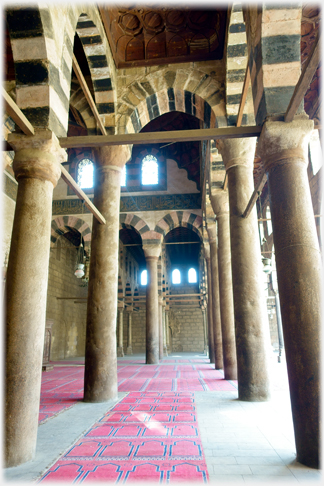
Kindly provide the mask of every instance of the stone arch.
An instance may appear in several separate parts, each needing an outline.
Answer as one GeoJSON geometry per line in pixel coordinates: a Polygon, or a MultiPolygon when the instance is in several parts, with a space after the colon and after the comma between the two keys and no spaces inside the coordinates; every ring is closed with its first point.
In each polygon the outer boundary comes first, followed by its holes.
{"type": "Polygon", "coordinates": [[[91,239],[92,234],[89,226],[86,222],[79,218],[72,216],[60,216],[52,220],[51,227],[51,247],[53,247],[57,241],[58,237],[69,231],[69,228],[73,228],[78,231],[81,235],[84,241],[84,246],[85,250],[89,250],[91,239]]]}
{"type": "Polygon", "coordinates": [[[147,233],[150,229],[146,222],[142,219],[136,215],[131,213],[122,213],[121,212],[120,217],[119,229],[125,228],[129,229],[133,229],[135,230],[139,233],[143,241],[143,234],[147,233]]]}
{"type": "MultiPolygon", "coordinates": [[[[108,44],[105,39],[103,27],[98,13],[94,8],[77,6],[72,8],[66,7],[64,15],[60,20],[63,25],[60,29],[54,30],[53,26],[57,20],[55,8],[49,7],[29,7],[23,8],[15,6],[7,8],[7,18],[9,33],[11,41],[16,75],[16,102],[34,127],[52,130],[59,137],[67,135],[70,96],[72,64],[74,36],[75,32],[79,35],[88,61],[94,88],[95,98],[99,113],[109,134],[115,133],[115,105],[116,99],[113,80],[113,64],[108,44]],[[30,26],[29,30],[25,29],[26,24],[30,26]]],[[[96,128],[93,116],[88,107],[81,112],[86,121],[87,129],[96,128]]]]}
{"type": "MultiPolygon", "coordinates": [[[[301,27],[302,5],[293,3],[282,5],[274,4],[263,4],[254,8],[244,7],[243,12],[246,27],[249,64],[251,76],[255,121],[260,127],[268,116],[277,116],[285,113],[299,78],[301,69],[301,27]]],[[[296,114],[303,113],[303,104],[302,102],[296,114]]]]}
{"type": "Polygon", "coordinates": [[[51,13],[48,8],[43,8],[35,6],[31,7],[12,6],[7,9],[7,20],[12,49],[15,68],[16,96],[16,103],[34,127],[46,128],[52,130],[57,136],[66,136],[69,104],[69,90],[71,75],[71,71],[62,69],[61,60],[53,46],[54,32],[51,13]],[[25,30],[28,24],[29,29],[25,30]]]}
{"type": "MultiPolygon", "coordinates": [[[[242,2],[234,2],[231,9],[228,29],[227,44],[226,69],[226,105],[227,123],[229,126],[236,125],[239,106],[242,92],[248,60],[247,51],[247,47],[246,28],[243,16],[242,6],[242,2]]],[[[251,125],[255,124],[252,92],[251,86],[249,87],[241,124],[244,125],[251,125]]]]}
{"type": "MultiPolygon", "coordinates": [[[[100,31],[96,25],[94,19],[90,15],[82,12],[78,19],[75,31],[80,38],[89,67],[94,90],[95,102],[102,122],[105,127],[108,134],[115,134],[115,109],[116,95],[108,58],[106,54],[107,45],[103,41],[100,31]]],[[[80,112],[87,126],[89,134],[96,134],[96,122],[92,113],[89,109],[84,107],[80,112]]],[[[79,101],[83,101],[81,97],[79,101]]]]}
{"type": "Polygon", "coordinates": [[[172,229],[179,227],[186,227],[190,229],[196,233],[202,241],[202,217],[189,211],[173,211],[162,218],[157,224],[154,230],[157,234],[164,238],[172,229]]]}
{"type": "Polygon", "coordinates": [[[172,111],[177,111],[189,114],[195,116],[204,123],[204,128],[212,128],[217,125],[215,112],[213,110],[211,105],[200,96],[187,90],[169,88],[164,89],[145,98],[131,113],[126,127],[128,133],[138,133],[148,123],[159,116],[172,111]]]}

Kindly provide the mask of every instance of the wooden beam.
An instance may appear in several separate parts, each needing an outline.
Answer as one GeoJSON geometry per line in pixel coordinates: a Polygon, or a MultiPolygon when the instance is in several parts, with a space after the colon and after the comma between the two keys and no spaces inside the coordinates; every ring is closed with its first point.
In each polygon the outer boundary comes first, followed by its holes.
{"type": "Polygon", "coordinates": [[[8,94],[2,86],[2,92],[4,100],[4,107],[5,111],[26,135],[30,135],[31,136],[35,134],[34,128],[14,101],[8,94]]]}
{"type": "Polygon", "coordinates": [[[256,126],[252,126],[236,127],[227,127],[207,129],[199,129],[172,131],[135,133],[131,134],[106,135],[82,136],[59,138],[61,148],[72,148],[99,147],[107,145],[125,145],[132,144],[137,145],[158,143],[177,142],[196,141],[229,138],[236,138],[257,137],[260,135],[262,127],[256,126]]]}
{"type": "Polygon", "coordinates": [[[68,184],[78,197],[82,200],[84,200],[85,204],[90,211],[98,221],[102,224],[106,224],[106,220],[82,190],[77,184],[66,169],[61,165],[61,176],[64,181],[68,184]]]}
{"type": "Polygon", "coordinates": [[[311,53],[309,55],[307,60],[304,65],[302,72],[298,81],[291,99],[285,114],[285,122],[291,122],[293,119],[303,99],[315,73],[317,69],[318,65],[320,61],[320,35],[319,32],[313,45],[311,53]]]}
{"type": "Polygon", "coordinates": [[[267,180],[267,176],[265,172],[263,172],[257,183],[252,195],[242,216],[244,218],[248,217],[256,201],[259,194],[258,195],[259,191],[261,193],[264,186],[267,180]]]}
{"type": "Polygon", "coordinates": [[[226,190],[227,189],[228,181],[228,177],[226,172],[225,175],[225,176],[222,188],[224,189],[222,190],[226,190]]]}
{"type": "Polygon", "coordinates": [[[89,104],[91,110],[96,120],[103,135],[106,135],[107,133],[100,117],[95,103],[93,99],[87,84],[78,63],[73,53],[72,64],[72,66],[85,96],[89,104]]]}
{"type": "Polygon", "coordinates": [[[249,63],[247,63],[247,65],[245,75],[242,92],[240,102],[237,118],[236,126],[239,127],[241,126],[244,108],[246,101],[247,96],[250,83],[250,76],[249,63]]]}

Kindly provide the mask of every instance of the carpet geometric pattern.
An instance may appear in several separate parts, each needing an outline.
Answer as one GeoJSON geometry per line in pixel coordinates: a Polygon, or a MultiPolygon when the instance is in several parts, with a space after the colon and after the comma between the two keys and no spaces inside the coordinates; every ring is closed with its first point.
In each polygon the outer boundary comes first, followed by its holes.
{"type": "Polygon", "coordinates": [[[64,481],[68,483],[74,483],[104,480],[111,483],[153,482],[162,483],[185,481],[204,483],[208,483],[208,474],[199,433],[193,393],[183,392],[130,392],[97,422],[71,447],[59,459],[42,477],[38,482],[64,481]]]}
{"type": "MultiPolygon", "coordinates": [[[[183,392],[206,391],[237,391],[237,381],[228,381],[224,379],[223,371],[215,370],[214,365],[209,363],[209,359],[195,359],[182,359],[164,359],[157,365],[145,365],[136,363],[142,360],[126,361],[118,360],[117,372],[118,380],[118,391],[123,392],[183,392]],[[171,361],[175,363],[165,364],[171,361]],[[184,362],[189,364],[182,364],[184,362]]],[[[54,370],[43,372],[42,377],[39,424],[43,423],[54,416],[71,407],[83,399],[84,365],[79,361],[68,365],[54,365],[54,370]]]]}

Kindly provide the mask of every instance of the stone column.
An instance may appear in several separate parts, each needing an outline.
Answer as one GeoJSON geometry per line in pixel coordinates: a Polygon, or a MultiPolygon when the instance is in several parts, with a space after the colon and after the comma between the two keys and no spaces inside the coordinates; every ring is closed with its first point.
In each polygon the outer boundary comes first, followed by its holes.
{"type": "Polygon", "coordinates": [[[50,246],[53,189],[56,185],[61,174],[60,163],[67,159],[66,152],[61,148],[55,135],[49,131],[38,130],[34,136],[15,134],[9,135],[10,144],[15,150],[13,168],[18,184],[18,188],[7,273],[5,310],[6,314],[5,343],[6,374],[5,391],[5,444],[4,459],[5,467],[17,466],[32,459],[35,453],[37,436],[46,312],[46,308],[50,246]]]}
{"type": "Polygon", "coordinates": [[[117,301],[118,291],[118,263],[119,229],[120,186],[122,169],[130,156],[130,146],[105,146],[98,150],[96,156],[96,162],[94,192],[94,204],[106,219],[106,224],[100,224],[94,217],[91,247],[91,258],[88,289],[87,320],[85,359],[84,402],[104,402],[117,397],[117,367],[116,334],[117,301]]]}
{"type": "Polygon", "coordinates": [[[147,268],[147,273],[146,304],[146,364],[159,364],[159,314],[158,291],[158,285],[157,266],[158,260],[161,250],[161,245],[149,245],[143,244],[143,250],[145,255],[147,268]]]}
{"type": "Polygon", "coordinates": [[[207,267],[207,287],[208,297],[207,308],[207,312],[208,320],[207,318],[208,332],[208,347],[210,363],[215,363],[214,337],[213,326],[213,316],[212,293],[211,269],[210,260],[210,252],[209,245],[204,245],[204,249],[207,267]]]}
{"type": "Polygon", "coordinates": [[[127,355],[131,355],[133,354],[132,347],[132,316],[133,308],[129,307],[127,311],[128,315],[128,333],[127,348],[126,353],[127,355]]]}
{"type": "Polygon", "coordinates": [[[204,353],[208,354],[207,353],[208,348],[207,344],[207,340],[206,323],[206,309],[205,307],[201,307],[203,320],[203,324],[204,342],[204,353]]]}
{"type": "Polygon", "coordinates": [[[163,332],[163,354],[164,356],[168,356],[167,348],[166,331],[166,317],[165,302],[163,302],[162,310],[162,314],[163,332]]]}
{"type": "Polygon", "coordinates": [[[159,359],[162,359],[163,357],[163,297],[161,296],[160,295],[158,299],[159,309],[159,359]]]}
{"type": "Polygon", "coordinates": [[[117,357],[122,357],[124,356],[123,345],[123,307],[119,307],[118,305],[118,318],[119,322],[118,327],[118,342],[117,353],[117,357]]]}
{"type": "Polygon", "coordinates": [[[230,214],[230,227],[234,310],[237,356],[238,390],[239,399],[249,401],[264,401],[270,399],[269,369],[270,335],[263,292],[262,281],[261,254],[258,233],[257,217],[255,206],[247,218],[241,218],[254,189],[253,172],[256,139],[252,138],[219,140],[218,149],[223,158],[228,178],[228,183],[230,214]]]}
{"type": "Polygon", "coordinates": [[[308,139],[313,126],[313,121],[301,118],[289,123],[269,121],[264,124],[258,147],[267,174],[275,251],[280,305],[294,426],[298,461],[310,467],[319,468],[320,428],[320,410],[319,406],[320,390],[320,338],[321,316],[322,265],[307,172],[308,160],[308,139]]]}
{"type": "Polygon", "coordinates": [[[166,341],[167,351],[169,354],[170,350],[170,336],[169,331],[170,333],[169,326],[169,311],[166,311],[165,314],[165,318],[166,336],[166,341]]]}
{"type": "Polygon", "coordinates": [[[218,266],[217,246],[216,237],[216,225],[214,222],[212,225],[208,225],[207,230],[209,238],[210,250],[210,258],[211,280],[212,287],[213,325],[214,341],[215,363],[215,369],[223,369],[223,361],[222,338],[221,320],[220,309],[219,289],[218,266]]]}
{"type": "Polygon", "coordinates": [[[229,212],[228,191],[220,190],[210,196],[211,203],[217,219],[218,253],[219,289],[220,308],[222,332],[223,359],[224,361],[224,378],[227,380],[237,380],[237,366],[235,336],[234,314],[232,275],[230,237],[230,227],[229,212]]]}

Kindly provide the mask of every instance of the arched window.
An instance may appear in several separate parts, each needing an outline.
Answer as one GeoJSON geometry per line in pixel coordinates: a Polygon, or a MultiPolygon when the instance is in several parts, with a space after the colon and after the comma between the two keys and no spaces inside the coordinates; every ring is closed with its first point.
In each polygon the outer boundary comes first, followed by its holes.
{"type": "Polygon", "coordinates": [[[188,272],[188,282],[191,283],[197,283],[197,273],[195,269],[194,268],[190,268],[188,272]]]}
{"type": "Polygon", "coordinates": [[[152,155],[148,155],[143,158],[142,163],[142,185],[154,185],[158,184],[158,165],[156,157],[152,155]]]}
{"type": "Polygon", "coordinates": [[[175,284],[180,284],[181,282],[181,275],[179,270],[178,269],[174,269],[172,273],[172,283],[175,284]]]}
{"type": "Polygon", "coordinates": [[[121,178],[121,187],[125,187],[126,185],[126,164],[123,168],[121,178]]]}
{"type": "Polygon", "coordinates": [[[141,274],[141,285],[145,286],[146,284],[147,286],[147,270],[143,270],[141,274]]]}
{"type": "Polygon", "coordinates": [[[269,206],[268,206],[266,210],[267,227],[268,235],[270,236],[272,233],[272,229],[271,214],[269,206]]]}
{"type": "Polygon", "coordinates": [[[94,166],[93,162],[89,159],[87,158],[83,158],[79,163],[77,169],[77,183],[81,189],[93,188],[93,182],[94,166]]]}

